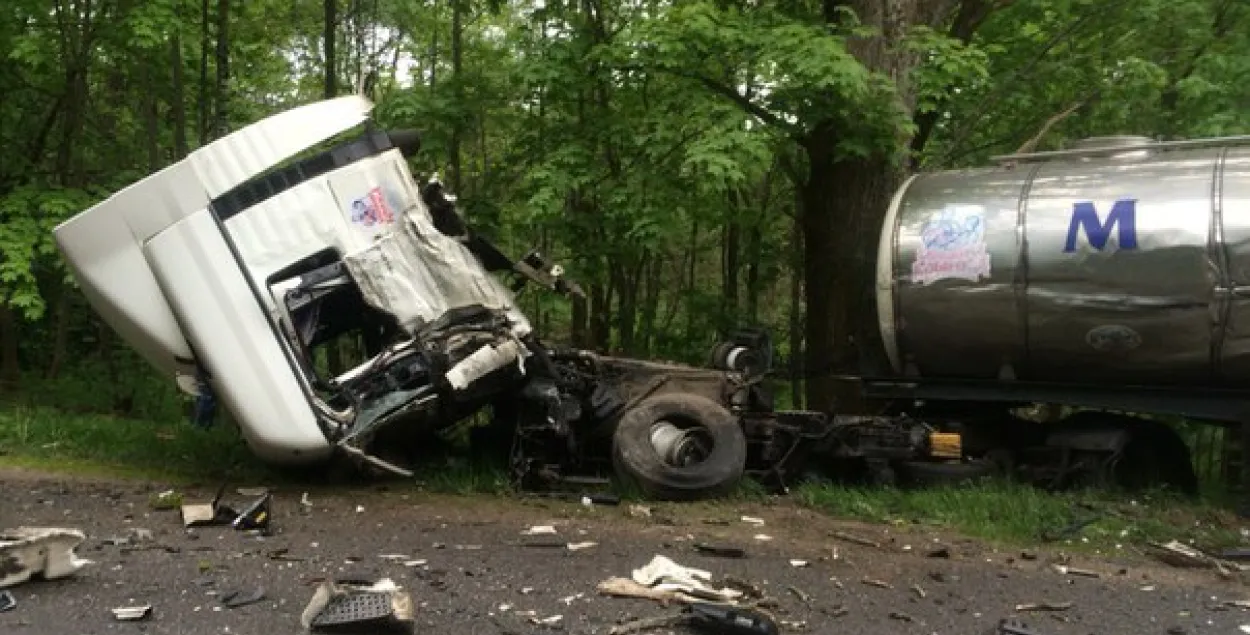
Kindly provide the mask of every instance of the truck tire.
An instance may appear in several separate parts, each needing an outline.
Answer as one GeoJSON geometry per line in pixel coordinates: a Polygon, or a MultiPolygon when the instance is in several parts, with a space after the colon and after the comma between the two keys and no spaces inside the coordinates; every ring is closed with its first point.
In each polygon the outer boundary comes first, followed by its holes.
{"type": "Polygon", "coordinates": [[[648,397],[621,416],[613,436],[613,463],[618,479],[635,485],[649,498],[661,500],[694,500],[717,497],[731,492],[744,474],[747,450],[745,435],[737,419],[723,406],[703,396],[673,393],[648,397]]]}
{"type": "Polygon", "coordinates": [[[950,462],[906,461],[901,464],[900,472],[906,482],[913,485],[927,486],[962,485],[977,482],[994,476],[999,469],[992,461],[950,462]]]}

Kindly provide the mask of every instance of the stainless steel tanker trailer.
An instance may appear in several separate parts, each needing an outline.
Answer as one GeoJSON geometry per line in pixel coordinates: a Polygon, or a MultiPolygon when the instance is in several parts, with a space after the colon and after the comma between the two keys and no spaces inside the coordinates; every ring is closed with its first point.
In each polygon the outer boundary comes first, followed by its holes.
{"type": "Polygon", "coordinates": [[[1087,139],[1065,150],[996,157],[994,167],[926,173],[911,177],[895,194],[880,236],[876,282],[878,317],[888,368],[862,378],[865,392],[961,436],[964,454],[1034,471],[1036,477],[1087,480],[1119,476],[1127,481],[1161,479],[1185,490],[1196,486],[1188,450],[1173,429],[1158,421],[1161,414],[1232,426],[1246,421],[1250,404],[1250,137],[1158,142],[1140,136],[1087,139]],[[1010,414],[1009,408],[1040,403],[1081,409],[1068,417],[1042,424],[1010,414]]]}
{"type": "Polygon", "coordinates": [[[723,493],[746,473],[781,486],[811,467],[884,482],[961,480],[1001,470],[1052,483],[1087,482],[1127,475],[1193,489],[1186,447],[1164,423],[1088,410],[1056,424],[1017,415],[1020,406],[1044,403],[1239,422],[1250,364],[1250,169],[1250,151],[1227,140],[1158,144],[1136,139],[1101,140],[1071,151],[1010,157],[994,168],[918,175],[895,196],[882,231],[876,290],[888,369],[854,378],[889,408],[875,416],[776,410],[767,386],[773,350],[766,332],[743,330],[715,348],[708,368],[615,358],[546,344],[514,300],[526,288],[575,295],[581,290],[538,252],[513,260],[474,231],[435,178],[419,184],[406,161],[420,149],[420,135],[374,128],[367,99],[346,96],[281,112],[228,135],[118,192],[55,228],[56,243],[94,310],[154,367],[196,400],[198,413],[222,404],[256,456],[272,463],[318,465],[338,455],[390,473],[409,474],[430,433],[444,432],[489,411],[482,437],[498,439],[521,487],[558,487],[607,473],[636,482],[655,497],[694,498],[723,493]],[[321,352],[347,336],[364,350],[352,369],[327,369],[321,352]]]}

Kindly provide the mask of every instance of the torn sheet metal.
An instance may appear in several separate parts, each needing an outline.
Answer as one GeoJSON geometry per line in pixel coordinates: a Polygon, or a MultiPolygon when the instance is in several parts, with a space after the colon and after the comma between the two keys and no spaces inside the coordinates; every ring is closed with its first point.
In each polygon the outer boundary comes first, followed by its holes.
{"type": "MultiPolygon", "coordinates": [[[[344,262],[370,305],[394,315],[401,325],[411,329],[417,323],[435,321],[449,310],[476,305],[506,312],[512,322],[514,336],[523,337],[531,332],[529,321],[516,305],[512,294],[501,281],[488,273],[466,245],[437,229],[427,206],[412,186],[413,180],[401,155],[397,152],[361,161],[327,178],[348,219],[354,219],[352,206],[357,199],[375,190],[381,192],[381,201],[390,209],[384,229],[368,226],[370,240],[362,248],[350,250],[344,257],[344,262]]],[[[359,222],[351,220],[352,226],[360,226],[359,222]]]]}
{"type": "Polygon", "coordinates": [[[0,588],[10,587],[25,582],[35,576],[50,579],[65,577],[75,573],[87,565],[94,564],[91,560],[78,557],[74,550],[85,540],[85,534],[76,529],[20,527],[15,529],[0,531],[0,588]]]}
{"type": "Polygon", "coordinates": [[[378,632],[386,630],[411,632],[414,627],[414,609],[410,595],[387,577],[373,584],[369,584],[358,581],[344,581],[337,583],[331,580],[324,581],[317,589],[301,616],[301,624],[308,630],[359,628],[364,632],[378,632]]]}

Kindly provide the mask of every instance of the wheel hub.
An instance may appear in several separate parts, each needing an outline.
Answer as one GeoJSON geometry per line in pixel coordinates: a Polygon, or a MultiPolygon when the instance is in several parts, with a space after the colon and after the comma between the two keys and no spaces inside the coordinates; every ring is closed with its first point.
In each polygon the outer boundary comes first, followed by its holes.
{"type": "Polygon", "coordinates": [[[705,431],[698,428],[684,429],[668,421],[661,420],[652,427],[650,438],[653,447],[662,460],[671,465],[681,467],[692,465],[705,460],[710,450],[710,439],[705,431]]]}

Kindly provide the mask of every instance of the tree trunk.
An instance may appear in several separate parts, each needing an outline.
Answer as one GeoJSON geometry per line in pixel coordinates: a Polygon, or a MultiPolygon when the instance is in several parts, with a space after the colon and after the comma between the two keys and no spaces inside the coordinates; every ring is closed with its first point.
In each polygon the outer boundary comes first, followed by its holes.
{"type": "Polygon", "coordinates": [[[649,259],[645,252],[638,260],[633,272],[626,272],[625,266],[613,267],[614,274],[618,279],[616,285],[619,290],[619,303],[617,311],[619,337],[621,351],[626,355],[634,356],[637,351],[636,325],[637,321],[639,288],[643,281],[643,274],[649,259]]]}
{"type": "Polygon", "coordinates": [[[197,108],[199,145],[203,146],[207,144],[211,136],[209,131],[210,117],[209,74],[209,64],[211,45],[211,35],[210,0],[201,0],[201,27],[199,88],[197,108]]]}
{"type": "Polygon", "coordinates": [[[611,322],[610,317],[612,300],[614,295],[613,276],[607,276],[607,283],[595,285],[591,294],[590,319],[590,345],[593,350],[603,353],[609,353],[611,344],[611,322]]]}
{"type": "Polygon", "coordinates": [[[45,378],[49,380],[55,380],[58,376],[68,354],[68,337],[73,307],[71,301],[71,295],[63,282],[59,278],[50,283],[53,288],[50,294],[55,298],[53,313],[54,324],[52,350],[48,365],[45,370],[45,378]]]}
{"type": "MultiPolygon", "coordinates": [[[[741,229],[736,218],[728,220],[722,230],[722,296],[719,335],[725,338],[736,319],[738,304],[740,235],[741,229]]],[[[730,207],[737,217],[738,205],[734,202],[735,196],[730,194],[730,207]]]]}
{"type": "Polygon", "coordinates": [[[230,0],[218,0],[217,9],[216,58],[216,114],[213,129],[216,137],[225,136],[229,130],[229,112],[230,100],[229,77],[229,34],[230,0]]]}
{"type": "Polygon", "coordinates": [[[650,258],[647,264],[645,280],[646,284],[639,322],[639,352],[642,357],[649,357],[652,351],[662,283],[662,258],[650,258]]]}
{"type": "MultiPolygon", "coordinates": [[[[838,156],[836,152],[843,135],[854,135],[846,120],[834,117],[813,123],[799,142],[808,159],[809,173],[800,185],[803,208],[801,216],[804,231],[807,365],[806,372],[808,409],[827,411],[856,412],[864,406],[856,382],[835,380],[835,374],[855,374],[866,360],[880,356],[872,292],[877,234],[891,198],[903,176],[901,151],[911,145],[911,133],[900,128],[894,148],[874,148],[870,155],[838,156]]],[[[919,60],[917,51],[898,45],[909,30],[918,25],[937,27],[959,6],[958,0],[856,0],[825,3],[825,21],[833,25],[841,22],[838,6],[849,6],[865,26],[875,27],[880,34],[850,41],[847,48],[869,70],[893,80],[897,107],[909,119],[915,111],[915,89],[911,75],[919,60]]]]}
{"type": "Polygon", "coordinates": [[[875,335],[876,315],[872,292],[875,269],[876,233],[895,189],[900,183],[902,172],[886,159],[862,159],[834,160],[831,148],[818,138],[807,145],[811,174],[802,189],[805,266],[807,403],[810,409],[829,411],[836,405],[840,412],[855,412],[861,407],[858,386],[853,382],[836,381],[835,374],[853,374],[859,370],[863,359],[881,339],[875,335]]]}
{"type": "Polygon", "coordinates": [[[161,162],[159,142],[160,134],[160,126],[156,84],[152,66],[147,66],[144,71],[146,88],[143,99],[143,117],[146,140],[148,172],[157,172],[161,166],[161,162]]]}
{"type": "MultiPolygon", "coordinates": [[[[451,47],[453,84],[456,98],[456,108],[462,108],[464,104],[463,93],[462,60],[463,0],[450,0],[452,8],[451,47]]],[[[461,170],[461,154],[460,150],[462,131],[461,117],[456,116],[453,121],[449,144],[450,178],[451,190],[458,195],[461,194],[462,179],[461,170]]]]}
{"type": "Polygon", "coordinates": [[[171,40],[172,94],[170,100],[170,104],[174,130],[174,161],[181,160],[189,153],[187,134],[187,117],[185,97],[185,86],[182,49],[180,33],[175,32],[171,40]]]}
{"type": "Polygon", "coordinates": [[[20,376],[19,341],[18,320],[12,309],[6,301],[0,304],[0,391],[9,392],[16,391],[20,386],[20,376]]]}
{"type": "Polygon", "coordinates": [[[329,99],[336,97],[338,93],[337,79],[336,38],[337,10],[337,0],[324,0],[324,27],[323,38],[324,60],[324,98],[329,99]]]}
{"type": "Polygon", "coordinates": [[[695,220],[691,225],[691,231],[687,251],[688,257],[685,285],[686,305],[686,328],[684,336],[688,338],[694,335],[695,327],[695,311],[692,303],[695,286],[698,260],[698,251],[699,223],[695,220]]]}
{"type": "Polygon", "coordinates": [[[588,334],[588,303],[586,298],[574,297],[572,301],[571,313],[570,336],[571,345],[578,348],[589,348],[590,344],[588,334]]]}
{"type": "Polygon", "coordinates": [[[759,301],[763,291],[761,287],[762,229],[758,222],[749,229],[746,249],[747,267],[745,284],[746,288],[746,308],[745,317],[747,322],[753,326],[759,323],[759,301]]]}
{"type": "Polygon", "coordinates": [[[790,254],[791,258],[789,329],[788,338],[790,350],[790,369],[792,406],[797,409],[803,408],[804,400],[803,396],[804,354],[803,329],[805,325],[802,306],[804,258],[803,234],[801,222],[802,210],[801,192],[796,192],[796,218],[793,224],[790,254]]]}

